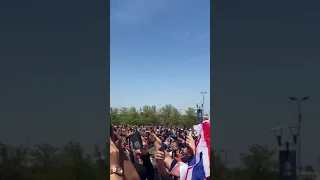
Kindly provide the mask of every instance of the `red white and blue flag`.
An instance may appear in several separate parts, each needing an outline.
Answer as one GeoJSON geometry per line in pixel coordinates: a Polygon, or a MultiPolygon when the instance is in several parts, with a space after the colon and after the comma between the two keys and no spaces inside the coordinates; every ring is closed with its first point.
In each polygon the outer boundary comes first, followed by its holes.
{"type": "Polygon", "coordinates": [[[189,164],[184,163],[182,162],[178,162],[177,166],[172,169],[177,168],[179,167],[180,171],[180,180],[204,180],[209,177],[210,177],[210,120],[207,120],[198,125],[195,125],[194,128],[195,133],[198,138],[196,142],[196,147],[195,156],[189,164]]]}

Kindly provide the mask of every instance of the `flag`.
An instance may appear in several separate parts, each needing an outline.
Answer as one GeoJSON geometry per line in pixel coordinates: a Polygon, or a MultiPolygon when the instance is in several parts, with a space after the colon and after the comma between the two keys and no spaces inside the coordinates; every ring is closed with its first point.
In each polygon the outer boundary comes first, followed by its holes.
{"type": "Polygon", "coordinates": [[[208,177],[210,177],[210,120],[206,120],[201,123],[201,124],[194,126],[194,130],[196,135],[198,138],[196,142],[196,148],[195,157],[191,160],[192,161],[188,164],[182,162],[178,162],[176,166],[172,169],[180,167],[179,168],[180,172],[180,180],[204,180],[208,177]]]}

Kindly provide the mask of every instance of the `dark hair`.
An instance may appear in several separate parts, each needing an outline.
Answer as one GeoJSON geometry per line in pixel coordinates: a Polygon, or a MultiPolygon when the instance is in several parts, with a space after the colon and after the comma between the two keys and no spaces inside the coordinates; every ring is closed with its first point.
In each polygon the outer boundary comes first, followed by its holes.
{"type": "Polygon", "coordinates": [[[181,140],[177,140],[173,142],[176,143],[178,147],[179,151],[180,150],[185,147],[185,146],[184,142],[183,144],[181,140]]]}

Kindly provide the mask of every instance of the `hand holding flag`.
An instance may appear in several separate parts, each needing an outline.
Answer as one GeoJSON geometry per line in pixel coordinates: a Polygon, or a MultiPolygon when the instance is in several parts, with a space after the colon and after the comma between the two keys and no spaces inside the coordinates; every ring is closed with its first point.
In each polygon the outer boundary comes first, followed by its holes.
{"type": "Polygon", "coordinates": [[[203,121],[201,124],[194,126],[194,128],[195,132],[198,137],[198,138],[195,144],[195,156],[189,164],[189,165],[185,163],[181,162],[177,163],[177,165],[172,169],[171,174],[175,175],[178,170],[180,175],[180,180],[202,180],[206,179],[211,176],[210,175],[210,120],[205,120],[207,121],[203,121]]]}

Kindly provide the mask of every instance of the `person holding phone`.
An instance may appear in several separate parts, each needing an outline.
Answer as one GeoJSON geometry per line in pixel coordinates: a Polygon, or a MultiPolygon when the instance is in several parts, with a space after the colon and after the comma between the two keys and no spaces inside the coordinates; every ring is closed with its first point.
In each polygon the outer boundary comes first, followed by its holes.
{"type": "Polygon", "coordinates": [[[132,163],[131,163],[121,145],[122,143],[122,138],[116,133],[111,124],[110,129],[110,179],[112,180],[125,179],[136,180],[140,180],[140,178],[137,172],[132,163]]]}
{"type": "Polygon", "coordinates": [[[168,172],[166,167],[164,163],[165,157],[165,153],[163,147],[158,147],[158,148],[155,153],[155,158],[157,169],[158,167],[159,174],[161,178],[161,179],[166,180],[173,180],[173,179],[168,172]]]}
{"type": "Polygon", "coordinates": [[[121,166],[120,159],[120,155],[119,150],[111,138],[110,139],[110,172],[110,179],[113,180],[122,180],[123,178],[123,170],[121,166]]]}

